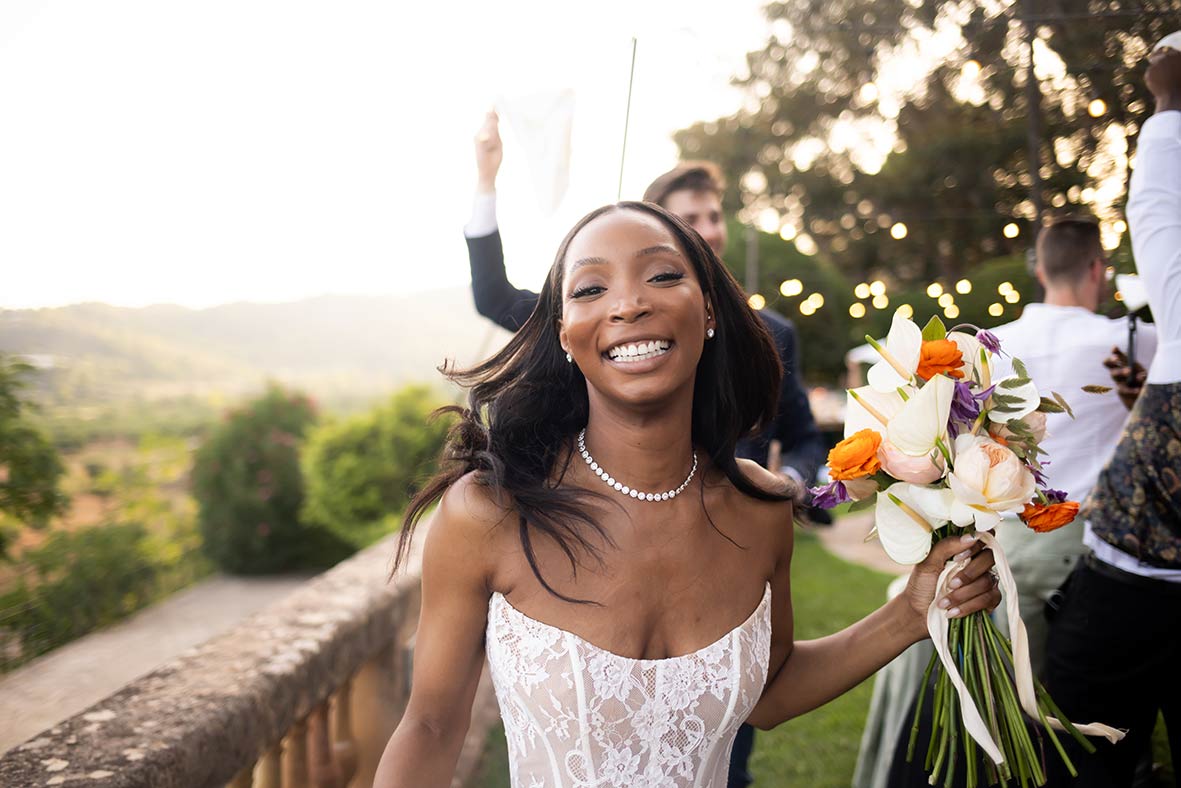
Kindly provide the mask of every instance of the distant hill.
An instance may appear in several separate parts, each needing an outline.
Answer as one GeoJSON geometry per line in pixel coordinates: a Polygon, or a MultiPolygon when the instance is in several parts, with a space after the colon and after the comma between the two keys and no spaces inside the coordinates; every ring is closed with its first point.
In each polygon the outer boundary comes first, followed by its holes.
{"type": "Polygon", "coordinates": [[[326,296],[279,304],[238,303],[197,310],[168,305],[126,309],[93,302],[52,309],[0,310],[0,352],[28,355],[41,368],[40,381],[50,403],[63,405],[239,392],[256,388],[266,379],[278,379],[322,396],[365,396],[411,381],[442,381],[435,368],[448,358],[467,365],[501,346],[508,335],[477,315],[466,287],[404,296],[326,296]]]}

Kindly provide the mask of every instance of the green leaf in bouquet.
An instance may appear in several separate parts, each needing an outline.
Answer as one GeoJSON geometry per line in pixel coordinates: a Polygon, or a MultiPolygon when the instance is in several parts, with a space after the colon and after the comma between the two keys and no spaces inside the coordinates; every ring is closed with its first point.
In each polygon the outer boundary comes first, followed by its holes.
{"type": "Polygon", "coordinates": [[[932,316],[922,330],[922,341],[932,341],[945,339],[947,334],[945,326],[938,316],[932,316]]]}
{"type": "Polygon", "coordinates": [[[1055,400],[1067,413],[1073,420],[1075,418],[1074,414],[1068,403],[1061,395],[1056,392],[1051,392],[1051,393],[1055,400]]]}
{"type": "Polygon", "coordinates": [[[849,507],[848,512],[851,513],[862,511],[872,508],[876,502],[876,495],[872,495],[860,500],[854,501],[849,507]]]}
{"type": "Polygon", "coordinates": [[[1013,356],[1012,365],[1014,370],[1019,377],[1024,378],[1030,378],[1030,376],[1027,369],[1021,360],[1013,356]]]}
{"type": "Polygon", "coordinates": [[[1036,410],[1046,413],[1061,413],[1066,412],[1066,409],[1054,401],[1046,397],[1041,397],[1039,406],[1036,410]]]}
{"type": "Polygon", "coordinates": [[[1010,378],[1003,381],[999,384],[1000,388],[1007,389],[1015,389],[1033,382],[1030,378],[1022,376],[1018,377],[1010,378]]]}
{"type": "Polygon", "coordinates": [[[1024,399],[1018,396],[1009,394],[1003,394],[999,392],[994,392],[991,399],[995,403],[1006,405],[1020,404],[1024,402],[1024,399]]]}
{"type": "Polygon", "coordinates": [[[1087,393],[1098,394],[1104,394],[1111,391],[1112,387],[1102,385],[1092,384],[1083,386],[1082,390],[1087,393]]]}

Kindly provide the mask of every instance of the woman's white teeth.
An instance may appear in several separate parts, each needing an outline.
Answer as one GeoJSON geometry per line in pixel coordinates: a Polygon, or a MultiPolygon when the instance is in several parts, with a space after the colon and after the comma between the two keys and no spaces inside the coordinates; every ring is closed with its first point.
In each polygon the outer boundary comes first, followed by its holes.
{"type": "Polygon", "coordinates": [[[666,353],[670,347],[671,343],[664,340],[656,340],[645,342],[633,343],[615,346],[608,351],[609,358],[618,361],[637,361],[655,357],[666,353]]]}

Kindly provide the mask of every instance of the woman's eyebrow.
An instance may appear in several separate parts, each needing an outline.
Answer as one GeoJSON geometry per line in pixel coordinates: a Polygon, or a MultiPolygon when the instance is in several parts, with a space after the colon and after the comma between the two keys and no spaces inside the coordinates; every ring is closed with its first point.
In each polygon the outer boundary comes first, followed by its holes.
{"type": "Polygon", "coordinates": [[[640,257],[658,254],[670,254],[677,257],[682,256],[679,250],[670,245],[665,244],[661,244],[644,248],[636,253],[636,257],[640,257]]]}
{"type": "Polygon", "coordinates": [[[600,257],[586,257],[573,262],[570,267],[570,274],[582,267],[592,265],[607,265],[608,261],[604,258],[600,257]]]}

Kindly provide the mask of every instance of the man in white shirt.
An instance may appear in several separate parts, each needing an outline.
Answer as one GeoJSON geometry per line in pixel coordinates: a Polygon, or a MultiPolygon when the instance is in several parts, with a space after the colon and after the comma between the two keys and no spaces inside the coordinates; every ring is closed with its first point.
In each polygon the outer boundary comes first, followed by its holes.
{"type": "Polygon", "coordinates": [[[1144,387],[1111,460],[1102,471],[1083,510],[1086,552],[1063,588],[1062,606],[1052,621],[1046,659],[1046,687],[1070,719],[1098,720],[1129,731],[1124,741],[1114,745],[1096,740],[1097,753],[1089,758],[1065,736],[1080,777],[1071,783],[1064,774],[1052,777],[1051,785],[1120,787],[1131,785],[1137,755],[1151,736],[1158,714],[1163,714],[1174,763],[1181,762],[1181,556],[1181,35],[1178,31],[1160,42],[1150,55],[1145,80],[1156,101],[1155,114],[1141,126],[1127,210],[1136,267],[1147,286],[1149,302],[1157,325],[1158,348],[1144,387]]]}
{"type": "MultiPolygon", "coordinates": [[[[1068,500],[1083,502],[1118,442],[1129,411],[1115,390],[1098,395],[1081,392],[1084,385],[1110,385],[1109,371],[1104,363],[1113,347],[1127,343],[1128,318],[1111,320],[1094,313],[1107,294],[1107,261],[1096,220],[1088,217],[1061,217],[1042,229],[1037,239],[1035,273],[1045,292],[1044,302],[1028,304],[1019,319],[993,329],[1003,348],[997,374],[1010,374],[1009,358],[1020,358],[1042,392],[1059,392],[1071,406],[1075,419],[1064,413],[1046,415],[1046,438],[1041,444],[1051,461],[1045,467],[1046,486],[1065,492],[1068,500]]],[[[1037,534],[1015,518],[1004,520],[997,532],[1018,584],[1021,614],[1030,637],[1031,659],[1036,675],[1041,672],[1048,626],[1044,606],[1067,577],[1083,551],[1083,525],[1080,519],[1051,533],[1037,534]]],[[[1148,365],[1157,347],[1154,327],[1145,325],[1139,333],[1137,355],[1148,365]]]]}

